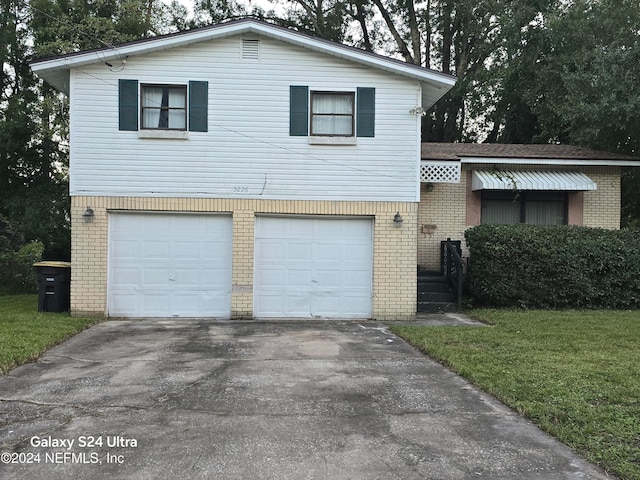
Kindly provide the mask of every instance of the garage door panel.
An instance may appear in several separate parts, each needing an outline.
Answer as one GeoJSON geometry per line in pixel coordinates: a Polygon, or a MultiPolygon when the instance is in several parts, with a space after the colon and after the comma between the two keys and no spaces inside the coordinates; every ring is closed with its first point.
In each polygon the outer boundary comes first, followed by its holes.
{"type": "MultiPolygon", "coordinates": [[[[163,241],[153,241],[147,240],[142,242],[142,256],[144,259],[163,260],[168,260],[169,256],[169,251],[170,247],[169,242],[163,241]]],[[[137,258],[133,258],[133,260],[137,260],[137,258]]]]}
{"type": "Polygon", "coordinates": [[[231,266],[231,237],[232,227],[231,216],[141,213],[116,213],[110,215],[108,310],[110,315],[137,317],[230,317],[231,266]]]}
{"type": "Polygon", "coordinates": [[[281,269],[268,269],[266,268],[257,273],[256,282],[261,285],[266,289],[273,287],[280,289],[284,282],[285,277],[286,273],[281,269]]]}
{"type": "Polygon", "coordinates": [[[116,234],[121,232],[129,234],[129,233],[140,236],[139,235],[142,229],[142,224],[141,219],[136,217],[128,216],[128,217],[120,219],[117,224],[110,225],[111,232],[116,234]]]}
{"type": "Polygon", "coordinates": [[[298,294],[292,293],[285,296],[285,310],[290,313],[286,316],[293,317],[309,317],[313,316],[313,308],[311,305],[313,299],[307,294],[298,294]]]}
{"type": "Polygon", "coordinates": [[[119,258],[123,259],[135,259],[139,258],[139,253],[138,246],[139,242],[136,240],[117,240],[112,242],[111,247],[112,253],[119,258]]]}
{"type": "Polygon", "coordinates": [[[292,219],[288,218],[282,220],[285,220],[284,228],[282,229],[281,234],[286,234],[283,238],[313,238],[313,229],[315,225],[313,219],[306,219],[302,218],[292,219]]]}
{"type": "Polygon", "coordinates": [[[113,309],[118,312],[127,311],[134,311],[138,309],[138,304],[139,300],[138,296],[134,293],[120,293],[112,296],[111,300],[113,309]]]}
{"type": "Polygon", "coordinates": [[[287,260],[300,261],[304,261],[308,262],[312,260],[313,256],[313,249],[311,243],[307,242],[299,242],[291,241],[291,242],[285,242],[287,255],[286,256],[287,260]]]}
{"type": "Polygon", "coordinates": [[[309,285],[312,281],[312,272],[307,268],[309,267],[303,268],[295,269],[295,267],[288,270],[286,274],[287,280],[285,286],[289,288],[303,288],[309,285]]]}
{"type": "Polygon", "coordinates": [[[364,285],[370,280],[371,272],[368,270],[357,270],[353,269],[344,271],[341,274],[342,281],[342,285],[345,291],[359,290],[360,291],[366,290],[370,294],[369,289],[364,285]]]}
{"type": "Polygon", "coordinates": [[[173,295],[173,305],[174,309],[179,310],[182,316],[197,316],[199,311],[201,310],[201,306],[199,296],[195,294],[178,294],[173,295]]]}
{"type": "Polygon", "coordinates": [[[137,268],[128,268],[115,268],[112,272],[113,281],[119,285],[133,287],[139,283],[138,270],[137,268]]]}
{"type": "Polygon", "coordinates": [[[264,262],[273,261],[281,262],[284,258],[285,249],[283,245],[274,241],[265,241],[265,242],[255,246],[259,259],[260,257],[264,262]]]}
{"type": "Polygon", "coordinates": [[[355,262],[363,262],[368,260],[372,258],[371,244],[359,243],[359,244],[347,245],[342,245],[343,253],[343,257],[346,261],[355,262]]]}
{"type": "Polygon", "coordinates": [[[355,218],[283,217],[264,217],[256,218],[255,242],[254,314],[259,317],[315,317],[338,318],[342,317],[367,318],[372,315],[372,219],[355,218]],[[353,292],[359,296],[344,299],[346,292],[353,292]],[[355,298],[355,306],[348,303],[355,298]]]}
{"type": "Polygon", "coordinates": [[[345,294],[341,300],[341,311],[344,311],[346,315],[351,316],[356,315],[364,309],[368,308],[370,306],[371,300],[370,296],[362,294],[358,295],[351,295],[345,292],[345,294]]]}
{"type": "Polygon", "coordinates": [[[169,296],[162,293],[146,293],[141,296],[141,303],[138,307],[144,312],[143,316],[166,316],[165,312],[169,311],[169,296]]]}
{"type": "MultiPolygon", "coordinates": [[[[226,278],[227,269],[223,268],[211,268],[209,269],[202,269],[201,272],[202,275],[201,280],[202,285],[206,287],[218,287],[214,291],[224,288],[230,289],[230,285],[226,278]]],[[[204,292],[205,295],[212,294],[212,290],[209,288],[204,292]]]]}
{"type": "Polygon", "coordinates": [[[142,274],[142,278],[141,285],[144,287],[158,287],[160,286],[164,287],[170,285],[170,273],[168,268],[143,267],[141,270],[142,274]]]}
{"type": "MultiPolygon", "coordinates": [[[[201,258],[221,264],[223,264],[232,253],[229,241],[230,234],[226,242],[222,241],[208,241],[202,242],[201,258]],[[223,252],[227,252],[224,255],[223,252]]],[[[206,232],[205,235],[209,235],[206,232]]]]}
{"type": "Polygon", "coordinates": [[[323,288],[332,287],[334,290],[342,286],[342,271],[339,267],[334,269],[318,269],[315,277],[315,281],[317,288],[323,288]]]}
{"type": "Polygon", "coordinates": [[[176,268],[173,270],[174,274],[172,279],[173,285],[177,287],[182,286],[196,286],[201,284],[201,280],[200,276],[201,268],[176,268]]]}

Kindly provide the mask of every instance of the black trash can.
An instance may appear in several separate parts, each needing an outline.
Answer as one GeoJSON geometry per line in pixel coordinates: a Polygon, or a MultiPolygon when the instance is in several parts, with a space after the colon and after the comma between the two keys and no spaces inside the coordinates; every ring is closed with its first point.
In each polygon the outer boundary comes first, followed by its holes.
{"type": "Polygon", "coordinates": [[[38,298],[38,312],[62,312],[69,311],[70,307],[70,272],[71,264],[68,262],[50,261],[44,261],[33,264],[38,274],[39,291],[38,298]]]}

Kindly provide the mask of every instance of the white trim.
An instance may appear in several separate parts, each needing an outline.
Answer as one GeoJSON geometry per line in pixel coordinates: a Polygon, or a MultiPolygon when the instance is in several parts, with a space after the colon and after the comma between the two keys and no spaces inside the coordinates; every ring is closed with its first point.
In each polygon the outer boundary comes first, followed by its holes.
{"type": "Polygon", "coordinates": [[[308,136],[308,143],[311,145],[357,145],[357,136],[345,137],[319,136],[308,136]]]}
{"type": "Polygon", "coordinates": [[[473,171],[472,182],[472,191],[485,190],[534,190],[557,191],[592,191],[597,190],[597,184],[585,174],[580,172],[534,171],[498,171],[494,172],[479,170],[473,171]]]}
{"type": "Polygon", "coordinates": [[[195,43],[242,34],[257,34],[274,39],[372,67],[384,70],[422,82],[441,90],[443,96],[456,82],[456,77],[415,65],[401,62],[337,43],[321,40],[266,23],[248,19],[203,28],[178,34],[143,41],[128,45],[115,46],[110,49],[103,49],[68,55],[51,59],[35,60],[30,65],[33,72],[46,79],[63,92],[67,93],[63,87],[68,87],[68,71],[72,68],[101,63],[123,62],[130,56],[140,55],[178,47],[182,47],[195,43]]]}
{"type": "Polygon", "coordinates": [[[602,159],[546,159],[524,158],[516,158],[472,157],[464,157],[460,156],[460,162],[464,164],[503,164],[526,165],[554,165],[595,166],[640,166],[640,161],[626,160],[602,159]]]}
{"type": "Polygon", "coordinates": [[[189,140],[189,132],[180,130],[159,130],[145,129],[138,131],[138,138],[147,139],[170,139],[189,140]]]}

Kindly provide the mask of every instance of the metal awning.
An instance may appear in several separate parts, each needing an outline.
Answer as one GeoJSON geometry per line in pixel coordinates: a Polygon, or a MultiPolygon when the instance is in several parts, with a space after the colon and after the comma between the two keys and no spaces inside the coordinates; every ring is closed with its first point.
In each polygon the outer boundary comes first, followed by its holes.
{"type": "Polygon", "coordinates": [[[584,173],[576,172],[534,171],[493,171],[478,170],[473,171],[472,182],[472,190],[542,190],[565,191],[589,191],[597,189],[597,184],[584,173]]]}

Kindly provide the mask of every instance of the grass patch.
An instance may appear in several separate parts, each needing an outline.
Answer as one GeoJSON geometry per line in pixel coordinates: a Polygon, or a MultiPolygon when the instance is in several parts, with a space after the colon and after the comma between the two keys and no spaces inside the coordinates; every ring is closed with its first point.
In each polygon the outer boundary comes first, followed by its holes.
{"type": "Polygon", "coordinates": [[[46,350],[96,322],[96,318],[88,318],[72,317],[67,313],[39,313],[37,305],[37,295],[12,295],[10,296],[0,296],[0,373],[4,373],[17,366],[35,360],[46,350]]]}
{"type": "Polygon", "coordinates": [[[391,330],[431,356],[441,361],[481,388],[497,397],[591,461],[625,479],[640,479],[640,347],[640,311],[540,311],[492,310],[484,309],[471,312],[473,317],[491,324],[491,328],[394,326],[391,330]]]}

